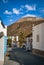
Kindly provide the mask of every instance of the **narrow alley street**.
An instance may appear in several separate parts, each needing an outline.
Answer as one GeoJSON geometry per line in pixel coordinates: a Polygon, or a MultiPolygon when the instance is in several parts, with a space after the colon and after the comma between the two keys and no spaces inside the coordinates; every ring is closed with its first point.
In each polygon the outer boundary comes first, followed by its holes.
{"type": "Polygon", "coordinates": [[[36,55],[35,55],[30,52],[28,52],[24,49],[20,48],[15,48],[17,49],[12,49],[10,52],[10,56],[9,57],[11,58],[9,59],[17,62],[21,64],[19,65],[44,65],[44,57],[43,57],[36,55]]]}

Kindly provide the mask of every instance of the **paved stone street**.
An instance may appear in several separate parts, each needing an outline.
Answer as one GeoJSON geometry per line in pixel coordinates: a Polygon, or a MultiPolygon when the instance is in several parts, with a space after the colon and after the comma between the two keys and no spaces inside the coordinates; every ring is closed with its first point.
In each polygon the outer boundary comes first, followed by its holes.
{"type": "Polygon", "coordinates": [[[17,62],[12,60],[9,60],[9,57],[6,57],[6,59],[4,65],[21,65],[17,62]]]}
{"type": "Polygon", "coordinates": [[[44,65],[44,57],[41,57],[37,55],[35,55],[30,52],[28,52],[24,49],[16,48],[18,49],[15,49],[11,50],[10,55],[10,60],[16,61],[20,63],[20,65],[44,65]]]}

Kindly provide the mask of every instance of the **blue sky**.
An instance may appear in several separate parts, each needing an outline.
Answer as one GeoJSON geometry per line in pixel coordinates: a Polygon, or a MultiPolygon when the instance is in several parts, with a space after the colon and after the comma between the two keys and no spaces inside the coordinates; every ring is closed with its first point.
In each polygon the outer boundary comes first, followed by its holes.
{"type": "Polygon", "coordinates": [[[5,25],[9,25],[15,22],[21,18],[27,16],[37,17],[41,17],[44,18],[44,0],[0,0],[0,16],[2,19],[5,25]]]}

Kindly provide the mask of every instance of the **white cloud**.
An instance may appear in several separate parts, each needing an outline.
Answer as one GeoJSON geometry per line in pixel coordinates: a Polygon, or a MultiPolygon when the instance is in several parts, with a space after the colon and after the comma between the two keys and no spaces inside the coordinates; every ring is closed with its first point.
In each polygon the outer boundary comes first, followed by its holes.
{"type": "Polygon", "coordinates": [[[4,4],[5,3],[8,3],[8,0],[2,0],[4,4]]]}
{"type": "Polygon", "coordinates": [[[17,10],[16,8],[13,8],[13,13],[17,15],[17,14],[21,14],[23,13],[19,11],[21,10],[17,10]]]}
{"type": "Polygon", "coordinates": [[[31,6],[27,4],[26,3],[25,8],[28,10],[36,10],[36,5],[32,6],[31,6]]]}
{"type": "Polygon", "coordinates": [[[13,7],[12,12],[7,10],[5,10],[4,14],[8,14],[9,15],[14,14],[18,15],[19,14],[23,14],[23,11],[22,13],[20,8],[18,11],[15,7],[14,9],[13,7]]]}
{"type": "Polygon", "coordinates": [[[31,14],[27,14],[25,15],[21,18],[26,17],[38,17],[35,15],[31,14]]]}
{"type": "Polygon", "coordinates": [[[21,8],[24,8],[24,5],[22,5],[21,8]]]}
{"type": "Polygon", "coordinates": [[[11,22],[12,22],[12,19],[8,20],[11,22]]]}
{"type": "Polygon", "coordinates": [[[9,15],[13,13],[7,10],[5,10],[4,14],[9,14],[9,15]]]}
{"type": "Polygon", "coordinates": [[[11,18],[9,21],[12,25],[13,21],[11,18]]]}
{"type": "Polygon", "coordinates": [[[44,8],[43,10],[40,11],[43,12],[44,12],[44,8]]]}

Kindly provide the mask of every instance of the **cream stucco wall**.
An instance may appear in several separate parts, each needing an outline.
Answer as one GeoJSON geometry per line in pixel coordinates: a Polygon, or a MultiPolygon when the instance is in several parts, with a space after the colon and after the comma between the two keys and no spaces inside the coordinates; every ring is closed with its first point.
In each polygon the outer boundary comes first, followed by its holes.
{"type": "Polygon", "coordinates": [[[37,25],[33,27],[33,40],[32,44],[34,49],[36,49],[44,51],[44,23],[37,25]],[[37,42],[37,35],[39,35],[39,42],[37,42]]]}
{"type": "Polygon", "coordinates": [[[3,32],[5,37],[6,35],[7,37],[7,27],[6,25],[4,29],[2,25],[1,24],[1,20],[0,22],[0,32],[3,32]]]}
{"type": "Polygon", "coordinates": [[[0,61],[4,61],[4,39],[3,36],[0,40],[0,61]]]}
{"type": "Polygon", "coordinates": [[[5,35],[1,38],[0,39],[0,61],[4,61],[4,36],[7,36],[7,26],[5,26],[5,28],[2,26],[1,21],[0,19],[0,32],[3,32],[4,34],[5,35]]]}

